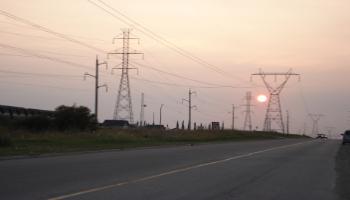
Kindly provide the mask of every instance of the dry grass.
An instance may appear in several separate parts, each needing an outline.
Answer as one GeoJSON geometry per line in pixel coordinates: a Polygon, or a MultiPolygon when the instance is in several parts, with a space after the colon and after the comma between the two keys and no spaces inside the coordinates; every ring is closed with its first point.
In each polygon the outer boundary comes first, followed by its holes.
{"type": "Polygon", "coordinates": [[[12,132],[8,130],[0,129],[0,156],[15,155],[35,155],[47,153],[53,153],[70,152],[92,150],[119,149],[148,146],[169,145],[177,145],[193,143],[220,142],[265,139],[277,139],[282,137],[287,138],[303,137],[296,135],[283,135],[278,133],[258,132],[249,132],[225,130],[223,131],[209,131],[205,130],[201,131],[169,130],[170,131],[149,129],[101,129],[96,132],[44,132],[36,133],[24,131],[18,131],[12,132]]]}

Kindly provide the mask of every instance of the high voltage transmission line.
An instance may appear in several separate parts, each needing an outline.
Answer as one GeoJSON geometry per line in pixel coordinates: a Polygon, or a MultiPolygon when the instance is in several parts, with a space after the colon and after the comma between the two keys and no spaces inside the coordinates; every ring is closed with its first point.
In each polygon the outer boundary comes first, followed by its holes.
{"type": "Polygon", "coordinates": [[[9,35],[13,35],[23,37],[28,37],[44,40],[56,40],[60,41],[65,40],[61,38],[47,37],[35,35],[26,34],[14,32],[6,31],[1,30],[0,33],[9,35]]]}
{"type": "Polygon", "coordinates": [[[29,50],[24,49],[22,48],[16,47],[9,45],[0,43],[0,47],[3,48],[10,49],[24,54],[39,58],[49,60],[55,62],[61,63],[69,65],[76,67],[87,69],[91,69],[92,68],[86,65],[79,64],[72,62],[61,59],[48,56],[35,53],[34,53],[29,50]]]}
{"type": "MultiPolygon", "coordinates": [[[[78,35],[66,34],[68,36],[78,38],[85,40],[94,41],[105,43],[110,43],[110,41],[100,39],[96,38],[87,37],[78,35]]],[[[0,21],[0,23],[13,25],[14,26],[27,29],[31,29],[34,30],[35,28],[30,26],[22,25],[16,23],[12,23],[7,21],[0,21]]]]}
{"type": "MultiPolygon", "coordinates": [[[[32,27],[64,39],[71,42],[102,53],[107,53],[107,52],[94,46],[88,44],[75,39],[65,34],[60,33],[52,30],[41,25],[35,23],[23,18],[14,15],[8,12],[1,10],[0,11],[0,15],[2,15],[14,20],[28,25],[32,27]]],[[[3,48],[9,48],[14,50],[19,51],[27,55],[31,55],[31,56],[45,59],[49,59],[53,61],[59,62],[72,65],[79,66],[81,67],[82,65],[63,60],[61,59],[53,58],[49,58],[49,56],[46,56],[32,53],[27,50],[21,49],[17,47],[9,46],[11,45],[0,44],[3,48]]],[[[221,87],[228,87],[236,88],[236,87],[217,84],[207,82],[193,79],[187,77],[172,73],[161,70],[154,67],[143,65],[145,64],[135,63],[146,68],[151,69],[156,71],[183,79],[192,81],[197,82],[203,84],[221,87]]],[[[162,38],[162,40],[166,40],[164,39],[162,38]]],[[[154,34],[156,33],[151,32],[154,34]]],[[[88,66],[83,66],[86,67],[88,66]]]]}
{"type": "Polygon", "coordinates": [[[4,81],[0,80],[0,83],[2,83],[14,85],[18,85],[34,87],[39,87],[37,86],[42,87],[51,88],[63,90],[80,91],[88,92],[91,90],[79,88],[65,87],[56,86],[44,84],[36,84],[28,83],[18,82],[8,81],[4,81]]]}
{"type": "Polygon", "coordinates": [[[73,75],[57,74],[40,73],[23,72],[16,71],[4,70],[0,70],[0,73],[12,74],[21,75],[39,76],[52,77],[72,77],[76,78],[81,77],[77,75],[73,75]]]}
{"type": "Polygon", "coordinates": [[[159,69],[152,66],[147,65],[135,62],[135,61],[132,62],[138,65],[138,66],[150,69],[154,71],[156,71],[165,74],[182,79],[190,81],[195,82],[202,84],[209,85],[216,87],[220,87],[235,88],[248,88],[246,87],[236,87],[228,85],[222,85],[208,82],[194,79],[190,78],[184,76],[169,72],[162,70],[159,69]]]}
{"type": "MultiPolygon", "coordinates": [[[[28,20],[23,19],[8,13],[0,10],[0,14],[8,17],[12,19],[28,25],[32,27],[51,34],[69,41],[99,52],[107,53],[105,51],[97,48],[93,46],[82,42],[72,38],[64,34],[59,33],[47,28],[31,22],[28,20]]],[[[4,48],[13,49],[11,50],[17,51],[26,55],[33,57],[50,60],[56,62],[62,63],[78,67],[87,68],[91,69],[90,67],[67,61],[60,59],[34,53],[28,50],[4,44],[0,44],[4,48]]],[[[179,78],[207,85],[209,86],[199,86],[197,87],[206,88],[244,88],[242,87],[236,87],[225,85],[216,84],[189,78],[183,76],[157,69],[156,67],[147,67],[150,68],[161,73],[173,76],[179,78]]],[[[214,66],[198,58],[191,55],[186,55],[190,53],[179,48],[175,45],[173,48],[177,49],[177,52],[186,57],[196,62],[201,65],[211,69],[216,72],[223,75],[228,75],[224,72],[214,66]]],[[[165,40],[162,38],[163,42],[167,40],[165,40]]],[[[168,44],[174,45],[175,44],[169,43],[168,44]]],[[[162,83],[157,82],[161,85],[162,83]]],[[[143,65],[146,69],[145,65],[143,65]]]]}
{"type": "MultiPolygon", "coordinates": [[[[135,29],[141,32],[147,36],[163,45],[177,53],[193,61],[202,66],[210,69],[221,75],[226,77],[233,78],[233,76],[224,71],[218,67],[209,63],[206,61],[181,48],[169,41],[164,38],[138,22],[135,20],[129,17],[110,5],[101,0],[97,0],[99,4],[95,1],[89,0],[87,0],[88,2],[102,10],[118,20],[135,29]]],[[[235,77],[235,79],[239,80],[242,82],[247,82],[239,78],[235,77]]]]}
{"type": "MultiPolygon", "coordinates": [[[[11,74],[25,76],[39,76],[44,77],[63,78],[79,78],[82,76],[78,75],[73,75],[59,74],[41,73],[22,72],[18,71],[2,70],[0,70],[0,74],[2,73],[7,74],[11,74]]],[[[180,84],[164,82],[159,81],[155,81],[143,78],[141,78],[129,75],[130,78],[132,79],[150,83],[153,83],[159,85],[164,85],[176,87],[180,87],[189,88],[187,87],[196,88],[217,88],[220,86],[216,87],[209,87],[197,85],[192,85],[180,84]]]]}
{"type": "Polygon", "coordinates": [[[51,34],[69,41],[80,45],[98,52],[103,53],[107,53],[107,52],[103,50],[88,44],[75,39],[68,36],[64,34],[57,32],[45,27],[38,24],[32,22],[23,18],[16,16],[10,13],[3,10],[0,10],[0,14],[4,16],[14,20],[30,26],[40,30],[51,34]]]}
{"type": "MultiPolygon", "coordinates": [[[[50,51],[42,50],[35,50],[35,51],[43,53],[51,54],[59,56],[70,57],[86,58],[89,56],[78,55],[68,54],[54,52],[50,51]]],[[[34,57],[32,56],[18,54],[2,53],[0,53],[0,55],[9,56],[27,57],[34,57]]]]}

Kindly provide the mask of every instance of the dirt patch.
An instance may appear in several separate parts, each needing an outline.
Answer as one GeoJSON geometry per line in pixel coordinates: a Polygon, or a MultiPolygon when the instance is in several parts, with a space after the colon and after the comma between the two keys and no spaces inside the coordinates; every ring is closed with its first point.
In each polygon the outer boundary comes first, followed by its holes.
{"type": "Polygon", "coordinates": [[[337,174],[336,189],[340,200],[349,200],[350,198],[350,148],[350,144],[346,144],[348,145],[343,145],[339,148],[338,153],[336,159],[336,172],[337,174]]]}

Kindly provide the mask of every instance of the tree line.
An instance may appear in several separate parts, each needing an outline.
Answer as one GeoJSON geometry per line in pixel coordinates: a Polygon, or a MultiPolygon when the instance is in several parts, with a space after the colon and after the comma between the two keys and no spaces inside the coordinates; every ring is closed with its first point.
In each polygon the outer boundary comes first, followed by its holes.
{"type": "Polygon", "coordinates": [[[23,129],[33,131],[42,131],[55,130],[59,131],[76,130],[82,131],[91,130],[96,130],[97,126],[97,122],[94,114],[91,114],[90,109],[84,106],[75,106],[77,105],[69,106],[61,105],[54,110],[52,115],[38,115],[23,117],[19,117],[11,118],[7,116],[0,116],[0,126],[12,129],[23,129]]]}

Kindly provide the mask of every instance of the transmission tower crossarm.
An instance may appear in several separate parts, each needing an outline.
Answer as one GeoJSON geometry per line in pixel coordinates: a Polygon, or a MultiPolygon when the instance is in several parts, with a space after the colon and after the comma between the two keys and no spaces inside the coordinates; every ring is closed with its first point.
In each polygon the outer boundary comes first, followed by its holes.
{"type": "Polygon", "coordinates": [[[122,54],[120,55],[129,54],[129,55],[132,54],[143,54],[145,53],[137,52],[128,52],[124,53],[114,52],[110,52],[107,54],[111,55],[109,54],[122,54]]]}
{"type": "Polygon", "coordinates": [[[284,73],[272,73],[261,72],[257,73],[250,74],[254,76],[256,75],[259,76],[263,75],[266,76],[278,76],[293,75],[299,75],[301,74],[293,73],[288,73],[290,72],[284,73]]]}

